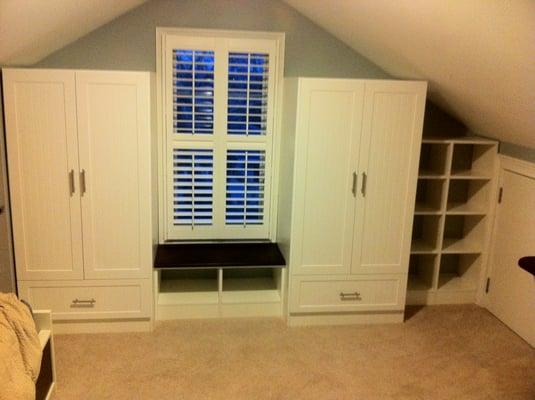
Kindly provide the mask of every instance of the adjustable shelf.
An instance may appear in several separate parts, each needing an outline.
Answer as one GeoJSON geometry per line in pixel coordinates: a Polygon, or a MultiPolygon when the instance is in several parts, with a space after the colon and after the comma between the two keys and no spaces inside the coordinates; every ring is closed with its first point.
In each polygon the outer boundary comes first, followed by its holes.
{"type": "Polygon", "coordinates": [[[443,254],[440,261],[440,266],[438,278],[438,290],[443,291],[451,290],[452,291],[476,291],[478,284],[480,267],[481,255],[479,254],[443,254]]]}
{"type": "Polygon", "coordinates": [[[451,180],[449,186],[446,213],[453,215],[457,214],[460,215],[484,215],[487,213],[491,186],[487,181],[477,180],[451,180]]]}
{"type": "Polygon", "coordinates": [[[415,214],[420,215],[441,214],[442,210],[443,196],[446,180],[444,179],[437,180],[423,179],[419,179],[417,185],[415,214]]]}
{"type": "Polygon", "coordinates": [[[451,177],[454,179],[479,179],[490,180],[493,176],[496,148],[496,144],[454,143],[451,167],[451,177]]]}
{"type": "Polygon", "coordinates": [[[436,269],[437,255],[419,254],[414,254],[410,256],[409,267],[408,286],[408,290],[429,290],[433,288],[434,279],[436,269]]]}
{"type": "Polygon", "coordinates": [[[170,270],[162,271],[160,279],[158,304],[170,305],[173,304],[217,304],[219,300],[218,285],[218,271],[214,269],[210,269],[198,270],[195,269],[191,270],[170,270]]]}
{"type": "Polygon", "coordinates": [[[413,225],[411,249],[411,254],[426,254],[438,252],[438,242],[437,240],[440,227],[440,216],[432,215],[415,215],[413,225]]]}
{"type": "Polygon", "coordinates": [[[448,146],[444,143],[422,143],[419,167],[419,178],[442,178],[446,175],[447,161],[447,152],[448,146]]]}
{"type": "Polygon", "coordinates": [[[442,253],[478,253],[482,252],[484,241],[485,229],[484,216],[478,215],[446,215],[443,237],[442,253]]]}
{"type": "Polygon", "coordinates": [[[407,299],[407,304],[432,304],[474,302],[480,283],[482,266],[486,259],[489,230],[489,215],[496,190],[495,167],[497,155],[497,142],[483,138],[466,136],[449,138],[439,137],[423,137],[422,142],[419,177],[417,187],[409,269],[407,299]]]}
{"type": "Polygon", "coordinates": [[[272,269],[267,269],[227,269],[223,271],[222,292],[222,303],[227,304],[270,303],[276,303],[281,301],[280,290],[277,277],[272,269]]]}

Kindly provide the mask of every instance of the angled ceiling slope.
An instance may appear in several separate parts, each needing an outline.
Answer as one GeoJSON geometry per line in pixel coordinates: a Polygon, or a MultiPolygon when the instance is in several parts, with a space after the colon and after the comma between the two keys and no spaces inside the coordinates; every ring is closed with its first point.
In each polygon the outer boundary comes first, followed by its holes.
{"type": "Polygon", "coordinates": [[[33,0],[0,0],[0,65],[30,65],[35,63],[56,50],[63,47],[120,15],[143,3],[147,0],[33,0]]]}
{"type": "Polygon", "coordinates": [[[535,0],[481,0],[459,1],[429,0],[367,0],[363,1],[345,0],[326,1],[322,0],[283,0],[313,21],[394,76],[402,78],[427,79],[430,84],[430,98],[465,123],[473,132],[523,146],[535,148],[535,0]]]}

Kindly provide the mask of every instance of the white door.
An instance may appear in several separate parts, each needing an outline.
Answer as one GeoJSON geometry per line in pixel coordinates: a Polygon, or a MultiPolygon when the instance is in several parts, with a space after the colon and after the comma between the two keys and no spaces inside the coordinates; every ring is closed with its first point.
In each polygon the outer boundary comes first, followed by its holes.
{"type": "Polygon", "coordinates": [[[74,72],[70,71],[48,70],[21,70],[4,69],[4,86],[7,148],[15,255],[18,280],[78,279],[83,277],[80,203],[79,188],[73,177],[78,172],[78,161],[74,72]]]}
{"type": "Polygon", "coordinates": [[[352,268],[351,273],[386,273],[407,272],[417,178],[417,173],[425,104],[426,82],[367,81],[366,88],[362,135],[359,160],[360,183],[358,193],[352,268]]]}
{"type": "Polygon", "coordinates": [[[518,259],[525,256],[535,256],[535,165],[503,158],[502,163],[502,168],[500,176],[500,185],[503,189],[502,202],[498,204],[494,226],[490,281],[488,297],[488,307],[491,312],[534,347],[535,345],[535,277],[518,267],[518,259]]]}
{"type": "Polygon", "coordinates": [[[295,160],[295,186],[294,221],[296,246],[292,256],[293,274],[348,274],[350,269],[355,207],[355,195],[353,189],[356,177],[358,147],[360,141],[364,86],[363,82],[348,80],[316,79],[304,79],[299,81],[298,113],[295,160]]]}
{"type": "Polygon", "coordinates": [[[150,216],[151,211],[150,162],[150,82],[148,73],[132,72],[89,72],[76,72],[80,168],[80,179],[83,222],[84,261],[84,277],[89,279],[137,278],[150,276],[151,266],[151,229],[150,216]]]}

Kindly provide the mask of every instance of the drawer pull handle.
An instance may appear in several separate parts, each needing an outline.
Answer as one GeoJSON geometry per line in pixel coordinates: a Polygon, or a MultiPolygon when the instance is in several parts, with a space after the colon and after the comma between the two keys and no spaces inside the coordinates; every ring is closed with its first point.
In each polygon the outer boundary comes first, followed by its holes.
{"type": "Polygon", "coordinates": [[[340,300],[344,301],[349,300],[361,300],[360,293],[355,291],[355,292],[346,293],[342,292],[340,292],[340,300]]]}
{"type": "Polygon", "coordinates": [[[93,298],[87,300],[79,299],[78,300],[77,298],[72,301],[72,306],[77,307],[93,307],[96,302],[97,301],[93,298]]]}

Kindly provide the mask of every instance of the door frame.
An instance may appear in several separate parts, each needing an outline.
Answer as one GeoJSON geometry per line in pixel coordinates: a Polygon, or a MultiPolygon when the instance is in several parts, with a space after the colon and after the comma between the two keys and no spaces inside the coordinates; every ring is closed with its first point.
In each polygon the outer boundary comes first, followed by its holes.
{"type": "Polygon", "coordinates": [[[535,179],[535,163],[519,159],[504,155],[499,155],[497,178],[497,184],[494,191],[496,201],[495,201],[490,214],[491,220],[490,228],[491,230],[490,240],[488,248],[488,256],[483,268],[484,272],[480,287],[478,293],[478,299],[477,303],[485,308],[489,309],[489,297],[486,291],[486,285],[487,279],[490,279],[493,272],[496,240],[496,222],[499,211],[497,207],[498,202],[499,190],[503,185],[503,174],[507,171],[535,179]]]}

